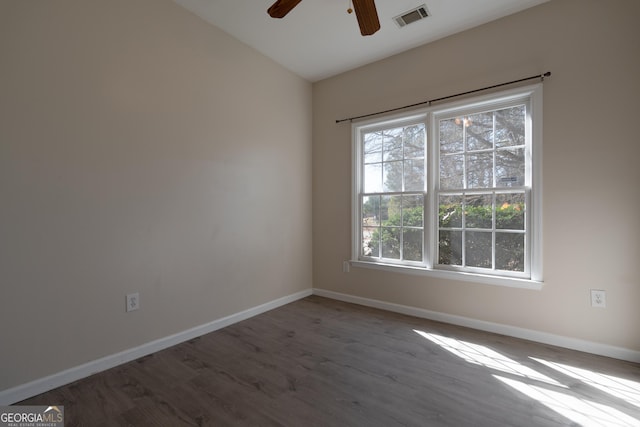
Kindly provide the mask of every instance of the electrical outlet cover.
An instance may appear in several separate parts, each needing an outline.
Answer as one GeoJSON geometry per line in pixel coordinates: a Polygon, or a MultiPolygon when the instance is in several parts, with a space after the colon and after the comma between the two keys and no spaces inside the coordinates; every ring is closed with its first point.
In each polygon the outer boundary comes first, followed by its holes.
{"type": "Polygon", "coordinates": [[[600,290],[592,289],[591,292],[591,305],[592,307],[601,308],[606,308],[606,293],[604,290],[600,290]]]}
{"type": "Polygon", "coordinates": [[[350,271],[350,262],[348,261],[343,261],[343,273],[349,273],[350,271]]]}
{"type": "Polygon", "coordinates": [[[132,311],[137,310],[140,308],[139,295],[139,293],[134,293],[130,294],[126,294],[126,311],[128,312],[132,311]]]}

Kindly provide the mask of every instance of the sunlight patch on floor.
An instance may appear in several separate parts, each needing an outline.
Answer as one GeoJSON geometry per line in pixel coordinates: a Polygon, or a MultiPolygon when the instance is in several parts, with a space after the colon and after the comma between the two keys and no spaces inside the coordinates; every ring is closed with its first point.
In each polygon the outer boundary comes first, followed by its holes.
{"type": "Polygon", "coordinates": [[[480,345],[417,330],[413,330],[418,334],[442,347],[442,348],[471,363],[484,366],[489,368],[543,382],[557,386],[564,387],[561,383],[513,360],[485,346],[480,345]]]}
{"type": "MultiPolygon", "coordinates": [[[[508,378],[497,375],[491,375],[504,384],[549,408],[570,420],[582,426],[640,427],[640,413],[636,418],[613,407],[584,398],[575,390],[545,375],[485,346],[413,329],[416,333],[455,355],[468,362],[518,377],[520,379],[508,378]]],[[[563,374],[580,381],[587,385],[640,408],[640,383],[620,378],[533,357],[528,358],[563,374]]],[[[636,411],[630,411],[634,416],[636,411]]]]}
{"type": "Polygon", "coordinates": [[[562,373],[609,394],[615,397],[622,399],[636,407],[640,407],[640,383],[633,381],[621,378],[603,374],[584,369],[532,357],[531,359],[554,369],[562,373]]]}
{"type": "Polygon", "coordinates": [[[576,397],[560,392],[528,384],[515,380],[493,375],[494,379],[495,378],[571,420],[583,426],[596,426],[635,427],[640,426],[640,421],[612,407],[576,397]]]}

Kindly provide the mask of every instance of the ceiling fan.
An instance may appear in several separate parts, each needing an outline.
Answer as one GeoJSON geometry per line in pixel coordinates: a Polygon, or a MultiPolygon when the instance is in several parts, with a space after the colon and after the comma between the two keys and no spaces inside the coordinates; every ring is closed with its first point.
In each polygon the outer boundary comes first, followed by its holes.
{"type": "MultiPolygon", "coordinates": [[[[380,29],[380,24],[374,0],[352,0],[360,30],[360,31],[363,36],[372,35],[380,29]]],[[[301,0],[277,0],[274,4],[270,6],[267,12],[272,18],[282,18],[288,14],[293,8],[299,4],[301,0]]],[[[350,8],[348,13],[351,13],[350,8]]]]}

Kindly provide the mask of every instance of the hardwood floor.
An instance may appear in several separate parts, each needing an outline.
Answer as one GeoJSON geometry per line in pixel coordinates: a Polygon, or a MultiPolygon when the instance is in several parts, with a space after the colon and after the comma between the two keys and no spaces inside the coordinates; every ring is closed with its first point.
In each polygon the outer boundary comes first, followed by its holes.
{"type": "Polygon", "coordinates": [[[26,405],[65,405],[66,426],[471,426],[561,426],[587,424],[584,419],[598,425],[640,425],[640,365],[340,302],[312,296],[223,329],[21,402],[26,405]]]}

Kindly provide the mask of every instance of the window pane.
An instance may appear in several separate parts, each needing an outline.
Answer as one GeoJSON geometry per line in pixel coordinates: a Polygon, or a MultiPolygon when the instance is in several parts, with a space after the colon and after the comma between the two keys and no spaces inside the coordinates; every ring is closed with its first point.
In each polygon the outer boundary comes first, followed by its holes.
{"type": "Polygon", "coordinates": [[[384,226],[401,226],[401,219],[402,215],[401,210],[402,196],[396,195],[398,196],[382,196],[381,207],[381,224],[384,226]]]}
{"type": "Polygon", "coordinates": [[[466,233],[465,251],[466,259],[466,265],[471,267],[490,268],[492,267],[492,232],[482,232],[470,231],[466,233]]]}
{"type": "Polygon", "coordinates": [[[380,209],[380,196],[364,196],[362,203],[362,220],[364,226],[375,226],[379,225],[380,209]]]}
{"type": "Polygon", "coordinates": [[[525,184],[525,153],[524,148],[516,148],[514,149],[504,149],[496,151],[496,182],[498,186],[507,186],[505,187],[522,186],[525,184]]]}
{"type": "Polygon", "coordinates": [[[424,197],[421,195],[411,195],[407,196],[403,196],[402,201],[403,219],[402,224],[403,226],[422,227],[423,223],[424,197]]]}
{"type": "Polygon", "coordinates": [[[457,228],[462,227],[462,196],[456,195],[454,196],[439,196],[439,227],[444,228],[457,228]]]}
{"type": "Polygon", "coordinates": [[[440,158],[440,189],[463,189],[464,169],[464,159],[463,155],[448,155],[440,158]]]}
{"type": "Polygon", "coordinates": [[[377,193],[382,191],[382,163],[374,163],[376,164],[364,165],[364,193],[377,193]]]}
{"type": "Polygon", "coordinates": [[[493,153],[489,152],[490,153],[475,153],[467,156],[467,188],[489,188],[493,187],[493,153]]]}
{"type": "Polygon", "coordinates": [[[399,259],[400,257],[400,227],[382,227],[381,231],[382,257],[386,258],[399,259]]]}
{"type": "Polygon", "coordinates": [[[438,263],[445,265],[462,265],[462,231],[449,231],[441,230],[439,233],[439,258],[438,263]]]}
{"type": "Polygon", "coordinates": [[[524,258],[525,254],[524,245],[524,234],[508,233],[496,233],[496,269],[512,271],[524,272],[524,258]]]}
{"type": "Polygon", "coordinates": [[[380,237],[379,228],[375,227],[363,227],[362,234],[362,255],[365,256],[379,257],[379,239],[380,237]]]}
{"type": "Polygon", "coordinates": [[[402,161],[394,161],[390,162],[384,163],[384,180],[383,191],[388,192],[398,192],[402,191],[403,163],[402,161]]]}
{"type": "Polygon", "coordinates": [[[382,162],[382,140],[379,133],[375,133],[368,133],[364,135],[364,144],[363,148],[364,158],[365,163],[382,162]]]}
{"type": "Polygon", "coordinates": [[[382,153],[381,151],[369,152],[365,151],[364,156],[364,160],[365,164],[376,163],[380,163],[382,158],[382,153]]]}
{"type": "Polygon", "coordinates": [[[404,132],[404,158],[406,159],[425,158],[425,138],[424,125],[420,123],[419,125],[407,126],[404,132]]]}
{"type": "Polygon", "coordinates": [[[497,148],[509,146],[524,145],[525,141],[525,105],[499,110],[495,112],[496,127],[495,134],[495,143],[497,148]]]}
{"type": "Polygon", "coordinates": [[[389,129],[384,131],[383,142],[383,161],[397,160],[401,160],[403,157],[402,134],[403,128],[395,128],[393,129],[389,129]]]}
{"type": "Polygon", "coordinates": [[[496,194],[496,228],[498,229],[525,230],[525,202],[523,193],[517,193],[513,194],[496,194]]]}
{"type": "Polygon", "coordinates": [[[423,229],[403,229],[403,259],[413,261],[422,261],[423,237],[423,229]]]}
{"type": "Polygon", "coordinates": [[[467,150],[471,151],[476,150],[493,149],[493,112],[489,113],[485,113],[475,114],[463,119],[463,121],[466,131],[466,136],[467,150]]]}
{"type": "Polygon", "coordinates": [[[463,125],[462,120],[458,118],[459,119],[454,119],[440,120],[440,155],[463,152],[463,125]]]}
{"type": "Polygon", "coordinates": [[[465,197],[465,228],[483,228],[492,229],[492,224],[493,209],[492,200],[492,194],[484,195],[479,195],[469,195],[465,197]]]}
{"type": "Polygon", "coordinates": [[[425,186],[424,181],[424,160],[420,159],[421,160],[406,160],[404,165],[405,185],[404,191],[419,191],[423,190],[425,186]]]}
{"type": "Polygon", "coordinates": [[[377,163],[381,162],[382,156],[382,152],[380,151],[376,151],[378,152],[365,152],[364,155],[364,160],[365,164],[373,163],[377,163]]]}

